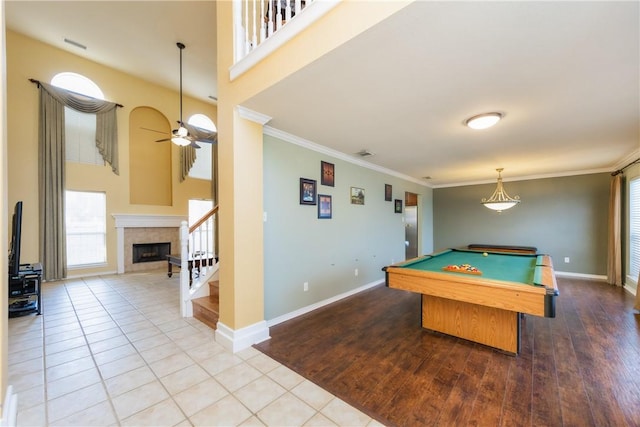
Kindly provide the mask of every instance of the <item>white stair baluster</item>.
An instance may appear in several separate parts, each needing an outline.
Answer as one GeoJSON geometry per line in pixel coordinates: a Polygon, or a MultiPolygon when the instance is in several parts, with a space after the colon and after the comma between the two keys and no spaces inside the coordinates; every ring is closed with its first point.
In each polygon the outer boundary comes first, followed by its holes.
{"type": "Polygon", "coordinates": [[[291,1],[292,0],[286,0],[286,5],[285,12],[286,22],[289,22],[292,16],[291,1]]]}
{"type": "Polygon", "coordinates": [[[277,8],[276,27],[276,31],[280,29],[282,27],[283,23],[282,9],[281,0],[276,0],[277,2],[277,8]]]}
{"type": "Polygon", "coordinates": [[[260,43],[264,42],[266,38],[266,26],[265,19],[264,0],[260,0],[261,8],[260,18],[261,22],[260,29],[260,43]]]}

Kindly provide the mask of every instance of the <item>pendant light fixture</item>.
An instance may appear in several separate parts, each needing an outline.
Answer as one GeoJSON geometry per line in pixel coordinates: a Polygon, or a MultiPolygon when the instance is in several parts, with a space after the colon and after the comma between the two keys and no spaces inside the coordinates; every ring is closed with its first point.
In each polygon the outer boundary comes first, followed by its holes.
{"type": "Polygon", "coordinates": [[[496,168],[497,173],[498,171],[497,188],[489,199],[483,198],[481,202],[484,206],[490,209],[494,210],[498,212],[509,209],[513,207],[520,202],[519,196],[511,197],[504,191],[501,173],[503,170],[503,168],[496,168]]]}

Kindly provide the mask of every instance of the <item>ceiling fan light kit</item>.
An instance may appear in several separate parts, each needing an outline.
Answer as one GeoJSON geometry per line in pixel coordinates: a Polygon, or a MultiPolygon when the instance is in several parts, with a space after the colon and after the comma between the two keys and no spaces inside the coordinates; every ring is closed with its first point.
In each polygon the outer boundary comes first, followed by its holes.
{"type": "Polygon", "coordinates": [[[494,112],[493,112],[476,115],[471,117],[465,121],[465,125],[472,129],[476,130],[480,130],[489,128],[495,125],[504,117],[504,113],[494,112]]]}
{"type": "Polygon", "coordinates": [[[484,206],[488,208],[496,211],[499,213],[503,211],[511,208],[521,202],[519,196],[511,197],[507,194],[504,190],[501,174],[504,168],[499,168],[495,170],[498,172],[497,188],[489,199],[483,198],[481,202],[484,206]]]}

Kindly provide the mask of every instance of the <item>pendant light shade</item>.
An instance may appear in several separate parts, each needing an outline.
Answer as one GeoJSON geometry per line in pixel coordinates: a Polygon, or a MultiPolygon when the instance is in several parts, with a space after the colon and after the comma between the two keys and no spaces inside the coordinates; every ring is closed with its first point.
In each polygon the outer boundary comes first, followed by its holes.
{"type": "Polygon", "coordinates": [[[520,200],[519,196],[511,197],[507,194],[504,190],[501,174],[504,168],[499,168],[495,170],[498,172],[497,188],[496,189],[489,199],[483,198],[481,202],[484,206],[495,211],[500,212],[511,208],[518,204],[520,200]]]}

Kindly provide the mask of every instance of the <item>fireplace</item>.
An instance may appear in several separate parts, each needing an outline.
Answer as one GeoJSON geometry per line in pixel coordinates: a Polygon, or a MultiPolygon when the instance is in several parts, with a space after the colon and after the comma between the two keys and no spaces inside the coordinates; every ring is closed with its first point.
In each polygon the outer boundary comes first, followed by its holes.
{"type": "Polygon", "coordinates": [[[123,214],[112,214],[115,220],[117,240],[117,273],[149,271],[166,267],[167,263],[166,257],[158,261],[132,263],[133,255],[133,245],[154,242],[170,242],[172,250],[179,254],[181,249],[180,234],[180,225],[187,226],[186,218],[179,216],[155,215],[123,214]]]}
{"type": "Polygon", "coordinates": [[[171,254],[171,242],[163,242],[159,243],[134,243],[132,247],[132,264],[147,262],[164,261],[167,259],[167,255],[171,254]]]}

